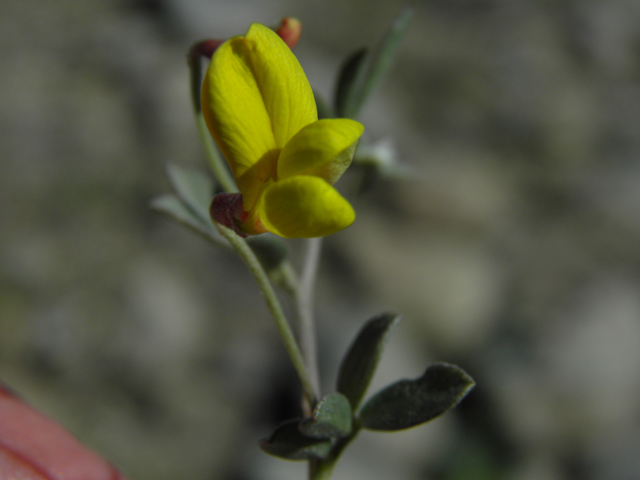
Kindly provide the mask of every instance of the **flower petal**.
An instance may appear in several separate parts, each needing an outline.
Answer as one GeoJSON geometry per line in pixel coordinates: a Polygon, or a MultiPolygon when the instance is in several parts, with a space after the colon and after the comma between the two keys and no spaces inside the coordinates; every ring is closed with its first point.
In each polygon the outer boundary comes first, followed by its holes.
{"type": "Polygon", "coordinates": [[[296,175],[309,175],[321,177],[331,184],[335,183],[350,164],[359,138],[364,130],[363,125],[356,121],[348,119],[323,119],[308,125],[298,132],[285,146],[281,152],[277,167],[278,179],[284,179],[296,175]]]}
{"type": "Polygon", "coordinates": [[[246,203],[245,210],[251,209],[257,200],[263,181],[275,177],[276,162],[281,149],[301,128],[317,119],[317,113],[312,90],[300,65],[288,46],[271,30],[259,24],[253,24],[245,36],[232,38],[217,49],[207,70],[202,89],[202,110],[209,129],[221,149],[231,168],[246,203]]]}
{"type": "Polygon", "coordinates": [[[246,35],[247,46],[251,49],[252,68],[262,95],[266,109],[270,118],[277,147],[282,148],[301,128],[317,120],[317,110],[313,92],[304,72],[297,59],[291,50],[275,32],[268,28],[259,24],[253,24],[246,35]]]}
{"type": "Polygon", "coordinates": [[[210,131],[230,166],[239,188],[245,198],[251,197],[251,203],[255,203],[260,186],[255,186],[257,178],[269,176],[278,155],[269,117],[250,65],[244,37],[236,37],[226,42],[216,50],[204,79],[201,98],[203,115],[210,131]]]}
{"type": "Polygon", "coordinates": [[[313,176],[295,176],[272,184],[264,191],[260,206],[260,217],[263,224],[269,231],[286,238],[304,238],[326,236],[334,233],[351,225],[355,219],[355,212],[349,203],[329,184],[321,178],[313,176]]]}

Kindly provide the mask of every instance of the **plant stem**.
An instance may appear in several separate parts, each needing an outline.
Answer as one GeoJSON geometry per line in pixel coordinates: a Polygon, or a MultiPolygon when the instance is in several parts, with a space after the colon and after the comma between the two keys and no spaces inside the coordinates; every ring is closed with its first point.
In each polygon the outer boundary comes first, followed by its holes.
{"type": "MultiPolygon", "coordinates": [[[[313,305],[314,299],[314,294],[322,242],[322,237],[312,238],[306,240],[306,252],[298,289],[296,291],[296,302],[299,324],[298,332],[300,345],[310,379],[316,391],[320,391],[316,340],[313,305]]],[[[311,405],[312,410],[315,406],[311,405]]]]}
{"type": "Polygon", "coordinates": [[[248,267],[264,297],[267,306],[271,314],[301,384],[304,397],[311,406],[316,404],[316,390],[308,375],[304,359],[284,314],[280,303],[261,264],[247,243],[233,231],[214,221],[214,224],[220,233],[236,251],[248,267]]]}
{"type": "Polygon", "coordinates": [[[308,480],[330,480],[334,467],[345,448],[353,441],[361,430],[361,426],[356,422],[354,422],[353,429],[349,436],[340,439],[335,443],[329,456],[322,460],[309,460],[309,473],[308,480]]]}
{"type": "Polygon", "coordinates": [[[238,190],[232,177],[226,167],[225,162],[219,153],[208,130],[201,111],[196,113],[196,121],[198,129],[208,162],[214,176],[224,191],[230,193],[236,193],[238,190]]]}
{"type": "Polygon", "coordinates": [[[309,460],[309,480],[330,480],[335,463],[335,462],[328,463],[324,461],[320,460],[309,460]]]}

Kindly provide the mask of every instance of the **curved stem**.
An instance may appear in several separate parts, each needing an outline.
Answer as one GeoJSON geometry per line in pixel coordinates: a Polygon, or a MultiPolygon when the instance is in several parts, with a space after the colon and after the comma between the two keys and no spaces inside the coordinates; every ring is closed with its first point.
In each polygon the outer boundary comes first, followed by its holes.
{"type": "Polygon", "coordinates": [[[298,289],[296,291],[296,302],[299,324],[299,339],[300,345],[310,379],[316,391],[320,391],[316,339],[313,308],[315,285],[317,274],[322,242],[322,237],[312,238],[306,240],[306,252],[298,289]]]}
{"type": "Polygon", "coordinates": [[[309,404],[315,405],[317,399],[315,388],[308,375],[304,359],[284,314],[282,308],[265,272],[256,256],[244,240],[231,230],[214,221],[215,226],[221,234],[237,252],[248,267],[263,295],[267,306],[273,318],[279,333],[301,384],[304,396],[309,404]]]}
{"type": "Polygon", "coordinates": [[[208,163],[214,176],[224,191],[228,193],[232,193],[239,192],[232,177],[226,167],[226,164],[215,145],[207,127],[201,112],[196,112],[196,121],[201,140],[203,145],[208,163]]]}

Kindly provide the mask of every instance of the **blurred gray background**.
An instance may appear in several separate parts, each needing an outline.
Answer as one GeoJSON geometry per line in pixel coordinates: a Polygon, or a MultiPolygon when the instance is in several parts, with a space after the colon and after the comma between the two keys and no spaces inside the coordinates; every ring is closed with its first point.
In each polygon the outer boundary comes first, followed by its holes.
{"type": "MultiPolygon", "coordinates": [[[[394,67],[361,116],[368,141],[391,140],[400,161],[417,172],[410,181],[380,180],[364,195],[352,198],[359,217],[352,227],[326,240],[318,288],[318,313],[324,392],[331,391],[339,358],[363,321],[382,311],[400,311],[405,318],[388,345],[373,390],[400,378],[418,376],[431,360],[459,363],[479,384],[457,410],[425,426],[396,434],[362,433],[335,470],[335,479],[401,479],[631,480],[640,478],[640,19],[640,3],[635,0],[432,0],[420,2],[394,67]]],[[[185,53],[194,40],[242,34],[253,21],[275,26],[286,15],[300,18],[304,31],[296,52],[314,88],[329,98],[340,63],[354,50],[378,40],[404,3],[391,0],[99,0],[4,0],[0,8],[0,379],[112,461],[132,480],[194,479],[261,480],[303,478],[305,466],[269,458],[256,445],[282,419],[296,413],[295,380],[260,296],[240,261],[149,210],[149,199],[170,190],[163,170],[168,162],[207,170],[190,109],[185,53]]],[[[359,177],[355,171],[338,184],[349,193],[359,177]]]]}

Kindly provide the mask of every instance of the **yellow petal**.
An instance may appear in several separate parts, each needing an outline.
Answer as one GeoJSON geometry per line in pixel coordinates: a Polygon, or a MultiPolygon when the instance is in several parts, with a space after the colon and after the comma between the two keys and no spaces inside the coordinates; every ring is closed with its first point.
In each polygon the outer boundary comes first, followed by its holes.
{"type": "Polygon", "coordinates": [[[277,167],[278,179],[284,179],[296,175],[309,175],[321,177],[331,184],[335,183],[350,164],[359,138],[364,130],[363,125],[356,121],[348,119],[323,119],[308,125],[298,132],[285,146],[281,152],[277,167]]]}
{"type": "Polygon", "coordinates": [[[282,148],[301,128],[317,120],[317,110],[313,92],[304,72],[298,61],[284,41],[272,30],[259,24],[253,24],[246,35],[247,44],[252,51],[251,58],[253,62],[252,67],[268,113],[271,120],[273,132],[278,148],[282,148]]]}
{"type": "Polygon", "coordinates": [[[272,172],[278,153],[271,128],[271,122],[250,65],[244,37],[236,37],[226,42],[216,50],[205,76],[202,89],[202,110],[207,126],[230,166],[236,180],[246,202],[253,205],[260,190],[259,177],[269,177],[272,172]]]}
{"type": "Polygon", "coordinates": [[[355,212],[349,203],[334,188],[321,178],[312,176],[295,176],[272,184],[265,190],[259,207],[261,220],[266,229],[285,238],[306,238],[330,235],[351,225],[355,219],[355,212]]]}
{"type": "Polygon", "coordinates": [[[281,149],[301,128],[317,119],[317,113],[311,88],[300,65],[288,46],[271,30],[259,24],[253,24],[245,36],[232,38],[217,49],[206,73],[202,89],[202,108],[206,123],[229,164],[244,198],[246,210],[251,209],[257,200],[263,182],[276,174],[276,162],[281,149]]]}

